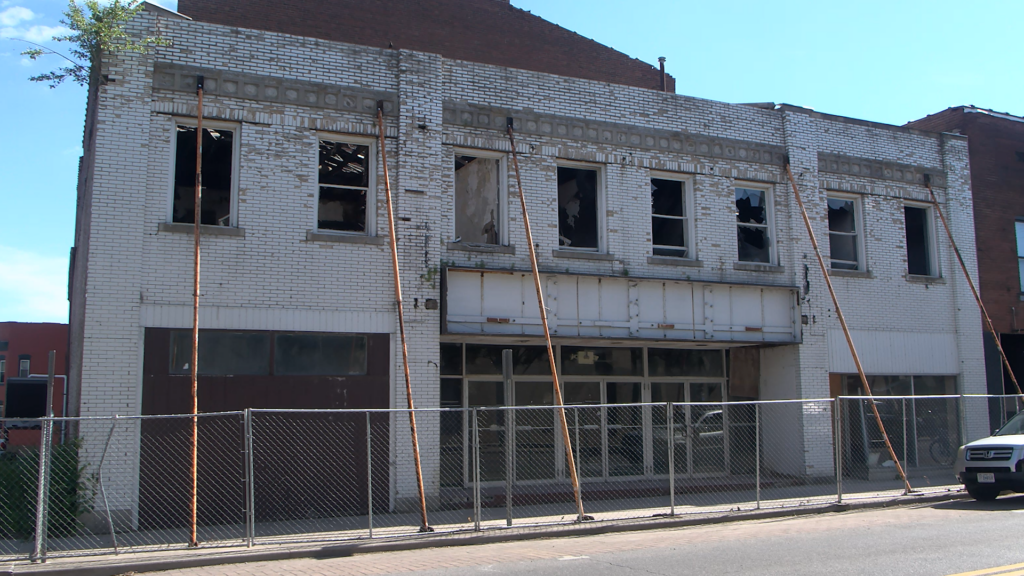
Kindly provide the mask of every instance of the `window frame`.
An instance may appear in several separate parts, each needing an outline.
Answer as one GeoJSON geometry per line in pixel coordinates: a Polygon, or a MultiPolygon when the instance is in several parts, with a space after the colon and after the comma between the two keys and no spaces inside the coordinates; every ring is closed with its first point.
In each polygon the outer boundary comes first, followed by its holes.
{"type": "Polygon", "coordinates": [[[778,261],[777,244],[775,232],[774,196],[773,190],[774,186],[769,184],[754,182],[734,180],[731,187],[731,203],[733,214],[733,222],[737,229],[742,226],[751,227],[764,227],[767,231],[769,243],[769,262],[744,261],[739,259],[739,245],[737,245],[736,261],[744,263],[776,266],[778,261]],[[766,216],[766,224],[760,225],[742,223],[738,221],[735,193],[737,188],[741,188],[753,190],[762,190],[765,194],[766,216]]]}
{"type": "MultiPolygon", "coordinates": [[[[694,209],[694,192],[693,188],[695,179],[692,175],[679,173],[650,170],[648,181],[655,179],[678,181],[683,184],[684,206],[686,216],[682,217],[655,215],[651,205],[651,256],[659,258],[675,258],[681,260],[696,261],[698,257],[696,246],[696,217],[694,209]],[[686,251],[686,256],[667,256],[654,254],[654,249],[660,245],[654,245],[653,221],[655,217],[662,218],[684,220],[684,239],[686,251]]],[[[664,248],[679,248],[668,246],[660,246],[664,248]]]]}
{"type": "Polygon", "coordinates": [[[590,170],[595,171],[597,182],[595,187],[597,195],[596,210],[598,244],[597,248],[583,248],[568,246],[562,246],[559,239],[560,230],[556,229],[555,247],[557,251],[598,254],[608,254],[607,239],[607,221],[605,216],[607,212],[606,173],[606,164],[559,159],[554,162],[556,168],[554,182],[555,218],[556,224],[560,225],[558,213],[558,179],[557,172],[558,168],[568,168],[590,170]]]}
{"type": "MultiPolygon", "coordinates": [[[[498,201],[499,213],[497,219],[499,227],[497,245],[505,247],[509,246],[509,217],[508,176],[508,154],[503,152],[488,150],[459,147],[454,147],[450,165],[452,169],[452,197],[455,198],[455,171],[454,164],[456,156],[469,156],[482,159],[500,160],[499,173],[499,180],[498,201]]],[[[453,204],[452,218],[449,233],[452,240],[456,239],[456,223],[457,213],[453,204]]],[[[484,244],[467,242],[466,245],[495,246],[495,244],[484,244]]]]}
{"type": "MultiPolygon", "coordinates": [[[[377,208],[378,162],[377,139],[369,136],[318,130],[314,132],[316,138],[314,152],[311,157],[311,170],[313,175],[314,197],[311,229],[317,234],[323,234],[340,236],[371,237],[377,236],[377,208]],[[366,223],[364,232],[347,231],[324,229],[319,229],[319,207],[320,187],[318,166],[319,158],[319,146],[321,141],[338,142],[368,147],[368,185],[366,197],[366,223]]],[[[341,187],[345,188],[358,188],[356,187],[341,187]]]]}
{"type": "Polygon", "coordinates": [[[31,376],[31,358],[23,356],[18,358],[18,378],[24,378],[31,376]]]}
{"type": "MultiPolygon", "coordinates": [[[[929,274],[925,275],[917,274],[911,274],[909,271],[909,257],[907,264],[906,272],[909,277],[922,278],[941,278],[941,269],[939,265],[939,254],[935,223],[935,212],[932,205],[928,203],[908,201],[903,201],[903,208],[908,207],[925,210],[925,221],[927,228],[925,232],[927,247],[930,256],[928,263],[929,274]]],[[[904,242],[907,243],[906,215],[904,211],[904,242]]],[[[904,251],[905,253],[907,248],[905,244],[904,251]]]]}
{"type": "Polygon", "coordinates": [[[830,227],[828,230],[829,246],[829,271],[845,271],[849,272],[856,271],[863,272],[867,270],[865,248],[864,220],[863,209],[864,204],[862,195],[830,191],[826,191],[826,224],[827,220],[828,208],[827,203],[828,199],[836,199],[854,202],[855,217],[854,221],[855,229],[854,235],[857,252],[857,266],[854,270],[843,268],[833,268],[831,254],[831,239],[833,234],[846,235],[850,235],[849,233],[841,232],[833,232],[830,227]]]}
{"type": "Polygon", "coordinates": [[[6,381],[6,356],[0,355],[0,384],[4,384],[6,381]]]}
{"type": "MultiPolygon", "coordinates": [[[[230,226],[220,228],[238,228],[238,209],[239,205],[238,196],[240,173],[240,148],[242,136],[241,123],[203,119],[203,127],[233,132],[232,155],[231,210],[231,217],[230,226]]],[[[169,171],[169,182],[166,206],[166,222],[172,224],[193,225],[193,223],[175,223],[173,219],[175,176],[177,153],[177,125],[198,127],[198,118],[188,117],[172,116],[171,121],[170,154],[169,171]]]]}
{"type": "Polygon", "coordinates": [[[1015,236],[1017,249],[1018,271],[1018,277],[1020,285],[1020,293],[1024,295],[1024,254],[1021,249],[1024,238],[1024,217],[1017,217],[1014,222],[1015,236]]]}

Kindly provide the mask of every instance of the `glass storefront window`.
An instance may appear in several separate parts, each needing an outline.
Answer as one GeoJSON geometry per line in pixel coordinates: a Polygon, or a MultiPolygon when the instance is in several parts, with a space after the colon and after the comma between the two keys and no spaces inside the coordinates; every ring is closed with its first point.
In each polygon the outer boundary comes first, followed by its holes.
{"type": "Polygon", "coordinates": [[[465,369],[467,374],[478,375],[501,375],[501,354],[503,349],[511,348],[513,352],[513,374],[518,375],[550,375],[550,365],[545,346],[518,346],[482,345],[466,344],[466,350],[465,369]]]}
{"type": "Polygon", "coordinates": [[[562,374],[568,376],[592,376],[599,375],[622,376],[643,376],[643,348],[602,348],[561,346],[562,374]]]}
{"type": "Polygon", "coordinates": [[[725,373],[723,354],[721,350],[665,349],[650,348],[648,352],[648,372],[650,377],[724,377],[725,373]]]}
{"type": "Polygon", "coordinates": [[[458,343],[441,343],[440,348],[440,372],[442,376],[458,376],[463,374],[462,369],[463,364],[462,351],[463,344],[458,343]]]}

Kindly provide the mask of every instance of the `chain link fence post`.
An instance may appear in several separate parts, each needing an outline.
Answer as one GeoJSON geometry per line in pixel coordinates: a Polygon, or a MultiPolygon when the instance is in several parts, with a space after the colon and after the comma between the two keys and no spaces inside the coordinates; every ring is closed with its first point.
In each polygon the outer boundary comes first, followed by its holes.
{"type": "Polygon", "coordinates": [[[666,402],[666,417],[667,457],[669,480],[670,516],[675,516],[675,432],[673,420],[673,416],[674,408],[672,402],[666,402]]]}
{"type": "Polygon", "coordinates": [[[512,527],[513,513],[512,475],[513,473],[513,449],[514,449],[512,437],[513,427],[512,414],[506,407],[505,409],[500,409],[504,416],[504,422],[505,434],[504,438],[506,462],[505,465],[505,490],[506,512],[506,526],[512,527]]]}
{"type": "Polygon", "coordinates": [[[480,497],[480,459],[479,430],[477,408],[473,407],[471,416],[473,423],[472,431],[473,435],[472,441],[473,477],[473,499],[474,521],[474,530],[480,531],[481,502],[480,497]]]}
{"type": "Polygon", "coordinates": [[[368,538],[373,539],[373,494],[372,471],[372,426],[370,412],[365,412],[366,428],[366,439],[367,483],[367,506],[368,528],[368,538]]]}
{"type": "Polygon", "coordinates": [[[760,408],[760,404],[755,404],[755,481],[756,503],[756,509],[761,509],[761,443],[760,408]]]}
{"type": "Polygon", "coordinates": [[[834,430],[833,435],[835,459],[834,465],[836,478],[836,482],[837,504],[842,504],[843,494],[843,486],[842,482],[843,472],[843,441],[841,419],[842,401],[840,397],[833,398],[833,424],[834,430]]]}
{"type": "Polygon", "coordinates": [[[52,419],[46,418],[41,420],[40,443],[38,458],[39,471],[38,475],[34,547],[32,555],[32,562],[46,562],[49,489],[50,467],[50,447],[52,424],[52,419]]]}
{"type": "MultiPolygon", "coordinates": [[[[903,469],[906,473],[908,469],[908,446],[907,423],[906,400],[904,396],[901,400],[902,432],[903,431],[903,469]]],[[[905,485],[904,490],[904,495],[908,495],[909,493],[905,485]]]]}
{"type": "Polygon", "coordinates": [[[106,493],[103,472],[103,468],[110,445],[112,439],[117,425],[119,416],[115,414],[111,423],[111,427],[107,437],[97,470],[97,481],[104,507],[105,514],[110,532],[115,555],[119,553],[116,531],[112,521],[109,502],[106,493]]]}
{"type": "Polygon", "coordinates": [[[251,548],[255,542],[255,514],[254,505],[255,505],[253,444],[252,429],[252,412],[250,408],[246,408],[243,415],[244,439],[244,451],[246,471],[246,533],[247,547],[251,548]]]}

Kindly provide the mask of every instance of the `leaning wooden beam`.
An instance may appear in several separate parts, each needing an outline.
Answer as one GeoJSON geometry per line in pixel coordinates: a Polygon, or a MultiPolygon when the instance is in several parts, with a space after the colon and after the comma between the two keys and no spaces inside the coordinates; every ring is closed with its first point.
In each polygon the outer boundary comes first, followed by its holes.
{"type": "Polygon", "coordinates": [[[966,279],[982,315],[986,327],[992,335],[1004,365],[1018,395],[1024,396],[1001,344],[999,335],[995,329],[973,280],[967,269],[966,265],[949,226],[930,183],[930,175],[925,174],[925,183],[936,211],[943,225],[962,271],[966,279]]]}
{"type": "Polygon", "coordinates": [[[385,132],[383,120],[383,102],[378,101],[377,115],[379,134],[379,145],[383,169],[391,251],[393,274],[399,326],[406,392],[415,467],[420,502],[421,520],[420,532],[433,532],[428,523],[416,422],[411,386],[408,353],[404,321],[404,314],[398,258],[396,234],[385,144],[385,132]]]}
{"type": "Polygon", "coordinates": [[[515,171],[527,242],[541,320],[545,338],[550,366],[554,387],[554,398],[556,403],[559,420],[578,513],[578,522],[590,519],[584,512],[572,446],[563,404],[563,400],[558,377],[540,279],[536,255],[519,168],[513,130],[513,118],[507,118],[507,132],[510,142],[513,161],[515,171]]]}
{"type": "Polygon", "coordinates": [[[786,171],[790,182],[812,245],[813,251],[822,273],[851,353],[863,387],[876,420],[877,425],[882,435],[891,459],[894,463],[904,483],[906,493],[912,492],[907,476],[894,451],[874,400],[873,395],[851,335],[845,318],[843,314],[823,259],[821,255],[817,241],[787,158],[785,164],[786,171]]]}
{"type": "Polygon", "coordinates": [[[200,239],[202,180],[203,102],[203,94],[204,76],[197,76],[197,94],[198,98],[197,115],[197,139],[194,205],[194,226],[193,309],[191,375],[191,460],[190,467],[191,479],[190,502],[190,534],[189,547],[198,547],[197,532],[197,446],[198,442],[197,419],[198,407],[197,392],[199,321],[200,259],[200,239]]]}

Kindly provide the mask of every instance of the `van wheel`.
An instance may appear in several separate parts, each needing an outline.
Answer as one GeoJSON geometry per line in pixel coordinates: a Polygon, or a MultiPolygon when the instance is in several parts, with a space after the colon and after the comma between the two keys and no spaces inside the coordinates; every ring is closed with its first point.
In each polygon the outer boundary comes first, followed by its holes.
{"type": "Polygon", "coordinates": [[[968,494],[974,499],[978,501],[993,501],[998,497],[1001,491],[995,488],[975,486],[969,486],[967,489],[968,494]]]}

